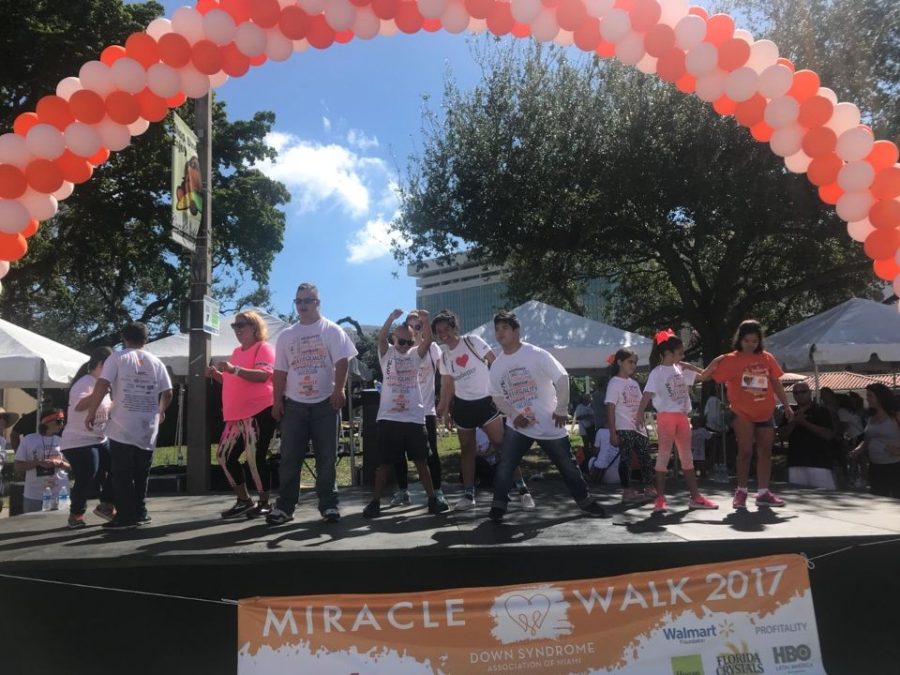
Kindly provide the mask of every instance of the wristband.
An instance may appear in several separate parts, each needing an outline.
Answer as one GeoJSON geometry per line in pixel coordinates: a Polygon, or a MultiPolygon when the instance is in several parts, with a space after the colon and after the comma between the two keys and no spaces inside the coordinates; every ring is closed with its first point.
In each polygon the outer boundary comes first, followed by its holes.
{"type": "Polygon", "coordinates": [[[238,376],[241,369],[239,366],[234,366],[234,368],[233,375],[237,377],[238,376]]]}

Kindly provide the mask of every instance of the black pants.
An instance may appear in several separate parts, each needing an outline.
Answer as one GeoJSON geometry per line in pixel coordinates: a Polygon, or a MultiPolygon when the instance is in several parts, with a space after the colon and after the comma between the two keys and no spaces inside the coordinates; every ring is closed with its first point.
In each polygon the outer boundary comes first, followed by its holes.
{"type": "Polygon", "coordinates": [[[117,513],[116,520],[127,523],[134,523],[146,516],[146,497],[149,474],[153,453],[145,449],[110,440],[110,454],[117,513]]]}
{"type": "Polygon", "coordinates": [[[900,463],[886,464],[869,463],[869,478],[872,494],[889,497],[900,498],[900,463]]]}
{"type": "MultiPolygon", "coordinates": [[[[441,488],[441,463],[438,453],[436,415],[427,415],[425,418],[428,441],[430,449],[427,460],[428,465],[434,489],[437,490],[441,488]]],[[[397,481],[398,488],[403,490],[408,489],[408,464],[405,460],[394,465],[394,469],[397,481]]]]}
{"type": "Polygon", "coordinates": [[[81,515],[85,513],[87,500],[98,495],[101,503],[114,503],[114,492],[110,467],[110,452],[108,442],[96,445],[67,449],[62,452],[71,466],[74,483],[71,493],[70,513],[74,515],[81,515]]]}
{"type": "Polygon", "coordinates": [[[268,451],[277,423],[271,415],[271,405],[247,420],[227,421],[220,440],[217,459],[223,468],[232,487],[245,485],[248,474],[258,493],[267,493],[270,489],[270,472],[267,459],[268,451]],[[238,459],[246,452],[246,463],[242,466],[238,459]]]}

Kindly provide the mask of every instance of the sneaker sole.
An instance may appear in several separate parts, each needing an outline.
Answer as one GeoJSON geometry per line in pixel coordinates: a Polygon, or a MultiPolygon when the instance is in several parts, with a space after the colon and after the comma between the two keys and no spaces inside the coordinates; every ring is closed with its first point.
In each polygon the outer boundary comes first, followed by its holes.
{"type": "Polygon", "coordinates": [[[99,518],[107,522],[111,522],[114,518],[114,514],[109,514],[101,512],[95,510],[91,513],[99,518]]]}
{"type": "Polygon", "coordinates": [[[716,505],[707,506],[705,505],[697,505],[689,504],[689,510],[718,510],[720,506],[716,505]]]}

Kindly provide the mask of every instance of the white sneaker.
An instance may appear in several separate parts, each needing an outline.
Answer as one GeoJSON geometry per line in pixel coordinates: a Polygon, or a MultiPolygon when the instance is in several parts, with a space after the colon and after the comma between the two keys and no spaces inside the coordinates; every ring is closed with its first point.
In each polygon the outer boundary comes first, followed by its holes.
{"type": "Polygon", "coordinates": [[[454,510],[459,511],[466,511],[475,508],[476,502],[474,497],[466,494],[464,494],[456,503],[454,506],[454,510]]]}
{"type": "Polygon", "coordinates": [[[390,502],[391,506],[400,506],[412,504],[408,490],[397,490],[392,496],[390,502]]]}
{"type": "Polygon", "coordinates": [[[525,509],[535,509],[536,505],[534,500],[531,494],[527,492],[520,494],[521,505],[525,509]]]}

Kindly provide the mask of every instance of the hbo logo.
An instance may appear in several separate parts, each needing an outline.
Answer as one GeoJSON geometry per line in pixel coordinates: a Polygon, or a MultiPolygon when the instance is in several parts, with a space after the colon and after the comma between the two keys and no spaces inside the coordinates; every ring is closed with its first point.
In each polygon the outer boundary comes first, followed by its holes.
{"type": "Polygon", "coordinates": [[[773,648],[774,659],[776,664],[789,663],[793,663],[799,661],[808,661],[811,657],[811,649],[806,645],[800,645],[796,646],[786,646],[773,648]]]}

